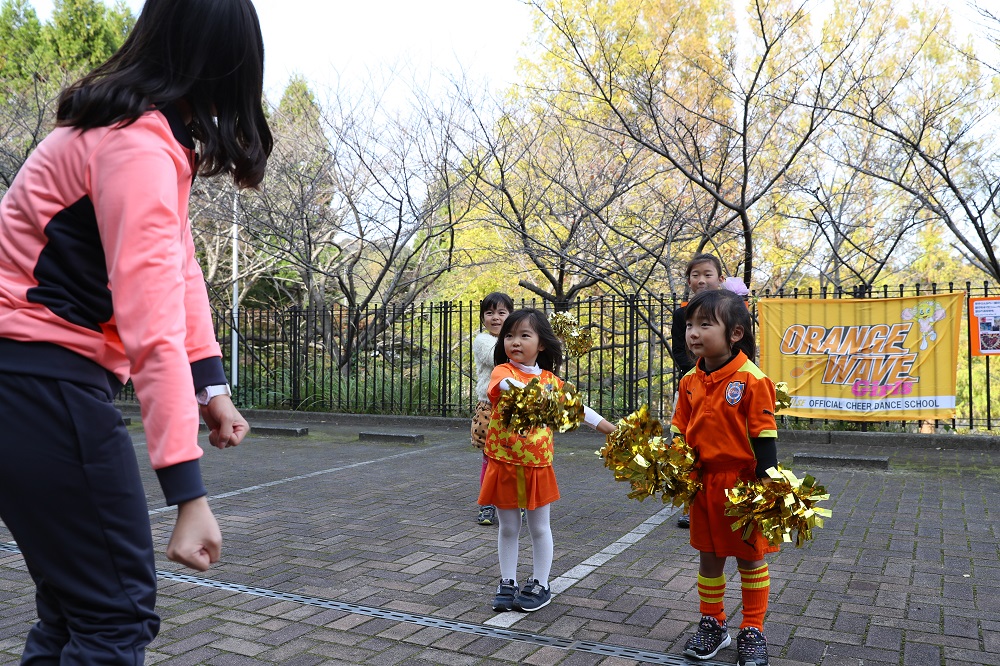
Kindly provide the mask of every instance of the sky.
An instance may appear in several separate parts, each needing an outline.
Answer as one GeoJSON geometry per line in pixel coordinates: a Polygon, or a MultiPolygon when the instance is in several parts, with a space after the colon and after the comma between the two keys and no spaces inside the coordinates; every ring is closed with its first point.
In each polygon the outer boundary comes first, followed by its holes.
{"type": "MultiPolygon", "coordinates": [[[[464,70],[472,80],[488,81],[496,90],[516,81],[517,55],[531,53],[530,38],[534,10],[519,0],[315,0],[253,0],[260,18],[265,45],[265,92],[272,101],[277,101],[292,75],[302,75],[321,98],[344,84],[348,88],[394,66],[422,77],[437,69],[453,73],[464,70]]],[[[966,2],[960,1],[950,5],[962,28],[972,31],[967,18],[973,14],[966,2]]],[[[51,15],[52,0],[30,0],[43,22],[51,15]]],[[[125,0],[137,15],[144,0],[125,0]]],[[[819,7],[835,0],[820,0],[819,7]]]]}
{"type": "MultiPolygon", "coordinates": [[[[292,75],[299,74],[320,90],[336,88],[340,78],[359,80],[388,67],[411,67],[420,76],[433,68],[456,72],[461,68],[478,80],[488,80],[499,86],[513,82],[518,50],[531,31],[532,10],[519,0],[317,0],[253,0],[260,19],[265,46],[265,89],[269,97],[276,100],[292,75]]],[[[52,0],[30,0],[41,20],[47,20],[52,10],[52,0]]],[[[138,15],[144,0],[126,0],[126,4],[138,15]]]]}

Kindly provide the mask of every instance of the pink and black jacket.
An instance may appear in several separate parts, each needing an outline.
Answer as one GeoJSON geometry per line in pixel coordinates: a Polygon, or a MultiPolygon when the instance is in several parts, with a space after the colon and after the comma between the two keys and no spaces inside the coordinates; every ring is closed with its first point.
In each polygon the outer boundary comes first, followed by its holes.
{"type": "Polygon", "coordinates": [[[206,386],[227,382],[214,332],[203,274],[197,262],[188,216],[188,203],[196,160],[194,143],[175,107],[169,106],[148,112],[130,125],[92,129],[56,128],[31,154],[0,203],[0,371],[108,385],[115,391],[131,377],[141,408],[151,462],[170,505],[206,494],[197,461],[203,453],[197,443],[199,415],[194,393],[206,386]]]}

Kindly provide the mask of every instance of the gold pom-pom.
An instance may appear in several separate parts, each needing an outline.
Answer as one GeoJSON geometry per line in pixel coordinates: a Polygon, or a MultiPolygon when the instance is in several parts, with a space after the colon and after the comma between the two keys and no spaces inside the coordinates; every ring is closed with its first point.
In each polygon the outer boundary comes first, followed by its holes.
{"type": "Polygon", "coordinates": [[[776,398],[775,413],[779,412],[783,409],[788,409],[791,405],[791,398],[787,382],[782,381],[775,383],[776,398]]]}
{"type": "Polygon", "coordinates": [[[566,353],[571,356],[579,357],[590,351],[593,346],[593,341],[590,332],[580,327],[576,318],[570,312],[557,312],[548,319],[554,334],[563,342],[566,353]]]}
{"type": "Polygon", "coordinates": [[[832,516],[832,511],[817,506],[818,502],[829,499],[829,495],[823,486],[817,484],[815,478],[808,474],[800,480],[790,471],[780,466],[768,469],[769,483],[758,480],[747,482],[741,481],[732,489],[726,490],[726,515],[738,517],[731,528],[735,531],[742,530],[742,539],[748,540],[756,527],[771,545],[793,542],[792,532],[795,532],[794,544],[799,547],[813,538],[813,528],[823,528],[823,519],[832,516]]]}
{"type": "Polygon", "coordinates": [[[555,312],[549,319],[549,323],[552,328],[554,334],[559,338],[563,338],[577,328],[578,324],[576,319],[570,312],[555,312]]]}
{"type": "Polygon", "coordinates": [[[683,505],[686,509],[694,495],[701,487],[695,451],[679,436],[669,440],[662,437],[663,429],[659,422],[649,416],[648,406],[643,405],[640,409],[620,420],[615,431],[607,436],[605,445],[597,454],[603,458],[605,466],[613,471],[616,480],[629,482],[632,489],[628,497],[641,500],[659,493],[664,503],[670,502],[677,506],[683,505]]]}
{"type": "Polygon", "coordinates": [[[650,416],[648,405],[643,405],[640,409],[620,419],[616,425],[616,429],[606,437],[606,445],[598,454],[604,456],[605,452],[627,450],[640,446],[651,437],[663,435],[663,428],[659,421],[650,416]]]}
{"type": "Polygon", "coordinates": [[[577,329],[576,331],[565,338],[564,343],[567,354],[578,358],[589,352],[593,347],[593,340],[589,331],[581,329],[577,329]]]}
{"type": "Polygon", "coordinates": [[[651,468],[651,462],[642,452],[649,453],[648,446],[650,439],[662,435],[663,430],[659,421],[650,417],[647,405],[643,405],[639,410],[620,419],[614,431],[606,436],[605,446],[596,453],[603,458],[605,466],[612,471],[617,481],[629,481],[633,490],[628,496],[642,500],[646,497],[655,494],[657,485],[655,481],[656,467],[651,468]]]}
{"type": "Polygon", "coordinates": [[[560,432],[566,432],[577,428],[584,418],[584,408],[582,399],[573,384],[566,383],[560,388],[553,385],[541,383],[536,377],[523,387],[515,387],[503,392],[497,404],[500,418],[505,428],[522,434],[535,427],[548,426],[560,432]]]}
{"type": "Polygon", "coordinates": [[[662,490],[664,504],[669,498],[674,506],[683,506],[684,513],[688,513],[689,507],[693,498],[703,487],[701,480],[696,451],[679,435],[675,435],[666,451],[666,460],[661,464],[663,483],[662,490]]]}

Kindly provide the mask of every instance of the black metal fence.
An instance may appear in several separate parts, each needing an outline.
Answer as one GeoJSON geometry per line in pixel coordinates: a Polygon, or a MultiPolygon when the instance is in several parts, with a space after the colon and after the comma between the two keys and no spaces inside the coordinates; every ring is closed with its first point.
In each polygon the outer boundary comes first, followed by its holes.
{"type": "MultiPolygon", "coordinates": [[[[321,312],[306,310],[245,310],[238,312],[236,398],[242,407],[300,409],[343,412],[457,416],[467,416],[476,401],[472,338],[481,331],[478,301],[423,303],[403,308],[376,306],[362,311],[346,308],[321,312]]],[[[672,400],[674,377],[667,341],[674,299],[668,297],[662,300],[608,298],[577,303],[570,309],[596,340],[593,349],[581,358],[569,359],[559,374],[579,386],[595,409],[609,415],[629,413],[633,405],[649,402],[655,409],[672,400]]],[[[217,317],[217,330],[223,345],[227,369],[232,369],[231,314],[217,317]]],[[[543,307],[542,303],[523,301],[521,307],[543,307]]]]}
{"type": "MultiPolygon", "coordinates": [[[[377,305],[363,309],[336,307],[328,311],[243,309],[236,314],[217,312],[216,327],[238,407],[385,414],[467,416],[476,402],[472,339],[480,330],[478,302],[454,301],[398,307],[377,305]]],[[[596,341],[592,350],[580,358],[569,358],[559,375],[577,385],[590,405],[611,420],[631,412],[646,403],[656,415],[669,414],[677,381],[668,345],[672,314],[681,299],[674,294],[657,297],[601,298],[572,303],[570,310],[596,341]]],[[[981,430],[1000,429],[1000,374],[991,369],[991,357],[972,357],[967,318],[963,317],[956,419],[937,423],[939,427],[981,430]]],[[[1000,295],[1000,286],[949,283],[872,289],[793,290],[758,294],[767,298],[881,298],[961,291],[968,297],[1000,295]]],[[[868,428],[872,424],[786,419],[785,426],[839,429],[868,428]]],[[[896,429],[914,429],[914,424],[896,423],[882,425],[896,429]]],[[[546,309],[543,303],[524,300],[521,305],[546,309]]],[[[122,399],[133,399],[127,389],[122,399]]]]}

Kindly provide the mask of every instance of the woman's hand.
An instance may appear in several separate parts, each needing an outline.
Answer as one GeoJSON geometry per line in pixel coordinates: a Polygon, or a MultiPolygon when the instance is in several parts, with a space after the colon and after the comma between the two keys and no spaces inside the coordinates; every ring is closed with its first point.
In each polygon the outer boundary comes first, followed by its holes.
{"type": "Polygon", "coordinates": [[[230,397],[226,395],[217,395],[212,398],[207,405],[200,407],[201,415],[205,423],[210,429],[209,440],[212,445],[220,449],[240,444],[250,429],[246,420],[235,407],[230,397]]]}
{"type": "Polygon", "coordinates": [[[203,496],[178,504],[178,516],[166,552],[168,559],[199,571],[206,571],[212,563],[218,562],[221,552],[222,535],[217,522],[208,504],[207,497],[203,496]]]}

